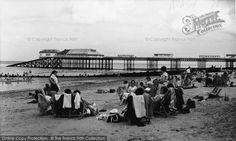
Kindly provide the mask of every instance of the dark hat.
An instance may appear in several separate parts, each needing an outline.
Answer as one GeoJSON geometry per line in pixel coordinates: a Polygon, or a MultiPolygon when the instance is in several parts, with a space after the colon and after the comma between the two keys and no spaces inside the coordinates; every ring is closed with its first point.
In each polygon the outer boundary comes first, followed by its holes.
{"type": "Polygon", "coordinates": [[[57,71],[55,70],[53,70],[52,73],[53,74],[57,73],[57,71]]]}
{"type": "Polygon", "coordinates": [[[71,90],[69,89],[65,89],[65,91],[64,92],[68,94],[71,94],[71,90]]]}
{"type": "Polygon", "coordinates": [[[162,71],[166,71],[167,70],[166,66],[162,66],[161,69],[162,71]]]}

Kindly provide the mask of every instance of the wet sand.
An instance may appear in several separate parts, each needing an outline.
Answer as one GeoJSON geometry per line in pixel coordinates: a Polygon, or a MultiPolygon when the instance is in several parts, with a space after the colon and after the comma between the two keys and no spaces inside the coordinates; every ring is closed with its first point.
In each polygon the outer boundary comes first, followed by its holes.
{"type": "MultiPolygon", "coordinates": [[[[1,131],[1,135],[104,135],[108,137],[108,140],[124,141],[125,140],[151,140],[155,141],[170,140],[181,140],[179,141],[188,140],[203,140],[201,141],[210,140],[218,141],[227,140],[236,140],[236,87],[225,87],[220,94],[222,96],[226,93],[230,100],[225,102],[223,99],[210,99],[204,102],[196,102],[196,109],[191,109],[191,113],[187,114],[179,114],[175,116],[171,116],[166,118],[160,117],[155,117],[151,119],[151,124],[144,127],[138,127],[134,125],[129,125],[126,123],[106,123],[105,121],[97,120],[96,117],[87,117],[82,119],[72,118],[56,118],[50,115],[46,116],[40,116],[37,110],[37,104],[26,104],[31,99],[25,99],[28,95],[29,90],[6,92],[0,92],[0,97],[1,111],[0,115],[1,131]]],[[[110,110],[114,108],[120,109],[118,95],[114,93],[96,94],[97,89],[116,89],[121,84],[123,80],[129,79],[127,80],[135,79],[144,81],[144,77],[140,78],[95,78],[98,79],[90,83],[85,83],[79,86],[68,83],[61,88],[81,89],[82,97],[90,102],[95,102],[99,109],[105,109],[110,110]]],[[[198,88],[184,90],[184,100],[198,95],[205,96],[207,91],[211,91],[213,88],[202,87],[202,84],[197,84],[198,88]]]]}

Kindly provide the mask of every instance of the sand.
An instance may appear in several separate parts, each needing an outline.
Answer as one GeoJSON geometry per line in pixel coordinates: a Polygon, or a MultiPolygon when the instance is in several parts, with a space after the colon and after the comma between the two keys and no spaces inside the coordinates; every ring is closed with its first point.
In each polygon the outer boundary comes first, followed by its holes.
{"type": "MultiPolygon", "coordinates": [[[[26,104],[31,99],[25,99],[28,95],[29,90],[6,92],[1,92],[0,96],[1,112],[0,116],[1,130],[1,135],[103,135],[107,136],[108,140],[114,141],[137,140],[151,140],[155,141],[170,140],[176,141],[193,140],[201,141],[212,140],[216,141],[229,140],[236,140],[236,87],[222,88],[220,95],[224,95],[226,93],[230,98],[229,102],[222,99],[212,99],[202,102],[196,102],[196,109],[191,109],[191,113],[187,114],[179,114],[175,116],[171,116],[166,118],[160,117],[155,117],[151,119],[151,124],[144,127],[138,127],[134,125],[129,125],[123,122],[119,123],[108,123],[104,121],[98,120],[94,117],[87,117],[82,119],[72,118],[56,118],[50,115],[44,116],[40,116],[37,110],[37,104],[26,104]]],[[[144,80],[143,76],[142,78],[107,78],[103,81],[99,83],[93,83],[81,85],[79,87],[82,93],[83,98],[91,102],[95,102],[99,109],[105,109],[110,110],[114,108],[120,109],[118,95],[114,93],[96,94],[97,89],[105,88],[110,89],[116,89],[122,82],[124,80],[129,79],[144,80]]],[[[197,84],[199,88],[184,90],[184,99],[198,95],[204,96],[207,91],[211,91],[213,88],[202,87],[202,84],[197,84]]],[[[65,87],[74,89],[79,88],[75,85],[71,86],[69,84],[65,87]]],[[[101,80],[103,78],[93,78],[101,80]]]]}

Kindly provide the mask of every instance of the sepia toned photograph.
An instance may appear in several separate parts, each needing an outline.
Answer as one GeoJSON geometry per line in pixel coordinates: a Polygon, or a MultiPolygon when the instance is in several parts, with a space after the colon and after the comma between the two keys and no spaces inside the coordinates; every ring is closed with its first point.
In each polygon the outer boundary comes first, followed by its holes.
{"type": "Polygon", "coordinates": [[[0,141],[7,141],[236,141],[236,21],[235,0],[0,0],[0,141]]]}

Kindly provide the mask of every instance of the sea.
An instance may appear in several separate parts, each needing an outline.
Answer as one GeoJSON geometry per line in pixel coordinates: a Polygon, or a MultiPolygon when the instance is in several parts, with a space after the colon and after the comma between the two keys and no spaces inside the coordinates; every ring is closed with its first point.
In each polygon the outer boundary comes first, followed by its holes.
{"type": "MultiPolygon", "coordinates": [[[[73,80],[73,84],[80,85],[78,84],[90,83],[95,82],[95,81],[95,80],[91,80],[91,78],[81,80],[80,78],[75,76],[86,75],[97,75],[104,74],[125,73],[140,72],[144,70],[140,70],[138,69],[136,70],[130,71],[124,70],[123,62],[119,61],[115,62],[114,60],[113,65],[114,69],[112,70],[90,70],[68,69],[57,69],[59,77],[60,76],[73,76],[68,78],[63,78],[62,83],[62,85],[69,85],[68,82],[73,80]]],[[[46,82],[47,84],[48,82],[48,78],[33,78],[32,81],[6,81],[4,77],[0,77],[0,92],[12,91],[19,90],[25,90],[43,88],[46,82]]],[[[0,62],[0,74],[6,74],[23,75],[23,73],[31,71],[31,74],[35,76],[49,76],[51,72],[56,69],[48,68],[34,68],[12,67],[7,67],[8,65],[16,63],[14,62],[0,62]]],[[[197,63],[195,62],[181,62],[181,67],[186,69],[189,65],[193,68],[197,67],[197,63]]],[[[224,62],[209,62],[208,64],[207,62],[207,67],[214,66],[219,67],[222,65],[224,68],[225,64],[224,62]]],[[[146,61],[145,63],[140,61],[141,62],[135,62],[135,68],[147,68],[146,61]]],[[[165,67],[169,68],[171,64],[165,61],[162,61],[158,62],[158,69],[162,66],[167,66],[165,67]]],[[[98,80],[97,79],[96,82],[98,82],[98,80]]]]}

